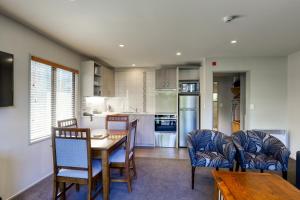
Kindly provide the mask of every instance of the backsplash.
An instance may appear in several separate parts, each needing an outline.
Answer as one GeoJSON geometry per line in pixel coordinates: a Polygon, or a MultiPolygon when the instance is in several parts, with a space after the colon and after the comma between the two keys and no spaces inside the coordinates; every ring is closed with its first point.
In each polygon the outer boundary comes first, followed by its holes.
{"type": "Polygon", "coordinates": [[[82,114],[85,112],[89,113],[98,114],[105,112],[122,112],[127,111],[127,98],[123,97],[83,97],[82,102],[82,114]]]}

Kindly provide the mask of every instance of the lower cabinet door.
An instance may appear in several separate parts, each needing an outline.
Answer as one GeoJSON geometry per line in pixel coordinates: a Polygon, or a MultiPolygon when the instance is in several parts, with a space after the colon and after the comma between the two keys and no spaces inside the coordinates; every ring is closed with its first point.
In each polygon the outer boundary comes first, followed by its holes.
{"type": "Polygon", "coordinates": [[[136,146],[143,146],[142,137],[143,139],[143,118],[141,116],[135,115],[137,116],[136,119],[138,120],[137,125],[136,140],[136,146]]]}
{"type": "Polygon", "coordinates": [[[154,127],[154,115],[146,115],[144,116],[143,117],[143,127],[142,142],[144,146],[154,146],[155,144],[154,127]]]}

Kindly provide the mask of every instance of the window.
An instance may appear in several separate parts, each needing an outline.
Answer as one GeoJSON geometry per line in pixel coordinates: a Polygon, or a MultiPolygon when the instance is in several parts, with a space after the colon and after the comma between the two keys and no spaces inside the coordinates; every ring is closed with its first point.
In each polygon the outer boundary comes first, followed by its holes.
{"type": "Polygon", "coordinates": [[[57,120],[60,120],[75,117],[76,113],[77,79],[78,71],[35,57],[32,57],[31,61],[30,88],[30,143],[42,140],[49,137],[51,134],[51,127],[57,125],[57,120]]]}

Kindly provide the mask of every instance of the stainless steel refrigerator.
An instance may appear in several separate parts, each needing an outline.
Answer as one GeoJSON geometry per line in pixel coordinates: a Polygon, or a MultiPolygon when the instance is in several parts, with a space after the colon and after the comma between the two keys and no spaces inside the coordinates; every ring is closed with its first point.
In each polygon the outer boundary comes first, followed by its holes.
{"type": "Polygon", "coordinates": [[[200,117],[199,98],[200,100],[199,95],[180,95],[179,98],[179,147],[187,147],[187,134],[192,131],[200,128],[199,124],[200,124],[200,117]]]}

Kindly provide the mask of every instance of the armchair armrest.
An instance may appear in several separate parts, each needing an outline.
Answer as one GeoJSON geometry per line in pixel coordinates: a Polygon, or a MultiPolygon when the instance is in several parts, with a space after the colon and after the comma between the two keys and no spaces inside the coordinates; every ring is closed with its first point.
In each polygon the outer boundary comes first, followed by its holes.
{"type": "Polygon", "coordinates": [[[224,138],[225,142],[222,146],[223,154],[224,157],[231,162],[233,162],[234,159],[236,154],[236,149],[233,143],[230,139],[225,139],[224,138]]]}
{"type": "Polygon", "coordinates": [[[244,154],[245,152],[244,148],[243,148],[238,140],[234,137],[233,138],[233,142],[235,147],[237,151],[236,158],[237,156],[238,163],[239,161],[242,167],[244,162],[245,162],[245,158],[244,154]]]}
{"type": "Polygon", "coordinates": [[[188,140],[187,144],[188,150],[189,155],[192,166],[193,164],[194,162],[195,164],[196,158],[196,151],[191,142],[191,141],[188,140]]]}
{"type": "Polygon", "coordinates": [[[290,151],[283,145],[283,146],[278,147],[274,153],[274,157],[280,162],[283,167],[283,171],[287,171],[288,165],[288,160],[290,155],[290,151]]]}

